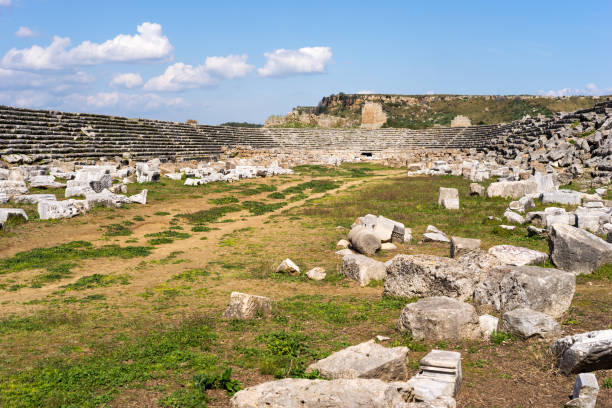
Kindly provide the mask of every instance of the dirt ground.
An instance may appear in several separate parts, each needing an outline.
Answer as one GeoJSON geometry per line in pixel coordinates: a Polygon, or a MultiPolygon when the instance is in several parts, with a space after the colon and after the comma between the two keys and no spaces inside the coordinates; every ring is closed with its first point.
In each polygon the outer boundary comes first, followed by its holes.
{"type": "MultiPolygon", "coordinates": [[[[400,245],[399,253],[429,253],[448,256],[448,244],[425,244],[419,241],[427,223],[433,223],[450,234],[482,238],[484,248],[501,242],[543,250],[544,241],[527,241],[519,232],[507,236],[482,220],[493,211],[503,212],[504,202],[465,201],[465,211],[442,215],[430,207],[439,186],[457,185],[462,191],[462,206],[469,181],[442,177],[410,181],[400,169],[377,169],[364,177],[323,177],[309,173],[247,182],[252,186],[275,184],[280,191],[314,180],[336,180],[341,186],[321,192],[305,191],[305,196],[270,199],[270,190],[248,195],[241,194],[240,181],[233,190],[178,194],[165,199],[152,199],[147,205],[111,210],[97,210],[76,218],[54,222],[35,221],[14,227],[0,235],[0,262],[37,248],[50,248],[77,240],[91,242],[94,247],[109,245],[150,247],[150,255],[130,258],[104,257],[78,260],[67,276],[32,286],[33,279],[45,272],[44,267],[0,272],[0,354],[0,406],[35,406],[11,397],[10,377],[17,374],[52,366],[54,361],[73,362],[96,357],[105,346],[122,347],[158,330],[161,324],[180,324],[195,314],[211,319],[217,338],[206,353],[213,353],[219,365],[233,367],[232,377],[242,382],[244,387],[274,379],[274,375],[262,368],[266,363],[259,345],[262,334],[285,330],[308,335],[308,345],[324,355],[380,334],[389,336],[393,345],[414,344],[394,329],[401,309],[384,307],[381,284],[362,287],[339,276],[340,258],[334,254],[336,241],[345,237],[355,215],[384,214],[413,228],[414,242],[400,245]],[[242,326],[220,319],[232,290],[268,296],[279,306],[274,320],[261,319],[242,326]],[[205,224],[211,230],[191,231],[195,225],[177,215],[218,208],[211,200],[229,197],[266,203],[284,202],[283,207],[257,216],[242,208],[205,224]],[[287,256],[304,270],[321,265],[328,271],[328,278],[318,283],[301,276],[280,276],[272,270],[287,256]],[[150,235],[170,230],[189,235],[164,244],[149,246],[150,235]],[[112,283],[76,289],[74,285],[95,273],[119,279],[112,283]],[[130,234],[122,236],[105,236],[105,225],[124,223],[130,234]],[[402,186],[399,193],[376,201],[372,192],[393,190],[394,185],[402,186]],[[41,320],[43,328],[29,328],[24,319],[41,320]]],[[[425,343],[411,347],[410,362],[416,373],[419,359],[434,347],[460,351],[463,359],[463,385],[457,399],[458,407],[560,407],[569,399],[575,377],[560,375],[548,350],[549,342],[509,340],[499,345],[488,341],[425,343]]],[[[147,378],[99,388],[112,396],[108,402],[88,406],[139,407],[164,406],[205,406],[185,402],[160,402],[170,394],[191,389],[191,377],[198,371],[186,365],[184,369],[162,370],[147,378]]],[[[560,320],[565,334],[612,328],[612,282],[607,279],[580,279],[569,314],[560,320]]],[[[611,370],[597,372],[601,389],[597,407],[612,407],[612,389],[602,387],[605,378],[612,382],[611,370]]],[[[207,390],[209,407],[229,407],[229,395],[222,389],[207,390]]],[[[390,259],[398,252],[383,252],[375,257],[380,260],[390,259]]],[[[46,406],[64,406],[60,398],[46,406]]]]}

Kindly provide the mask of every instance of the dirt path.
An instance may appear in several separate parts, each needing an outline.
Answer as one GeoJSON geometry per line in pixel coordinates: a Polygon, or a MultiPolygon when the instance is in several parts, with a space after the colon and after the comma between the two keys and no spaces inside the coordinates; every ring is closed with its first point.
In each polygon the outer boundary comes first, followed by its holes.
{"type": "MultiPolygon", "coordinates": [[[[0,316],[36,310],[42,306],[23,305],[24,303],[42,299],[56,292],[60,287],[73,282],[84,276],[96,273],[105,274],[119,274],[128,273],[133,280],[127,286],[113,286],[95,292],[105,295],[108,302],[121,309],[132,309],[134,305],[134,295],[164,285],[171,276],[186,269],[203,267],[219,257],[219,244],[223,236],[242,229],[260,229],[271,216],[303,205],[307,200],[320,198],[326,194],[339,192],[365,182],[399,175],[404,172],[392,170],[363,179],[345,182],[339,188],[323,193],[311,194],[307,198],[290,203],[280,209],[258,216],[251,215],[245,210],[229,214],[218,221],[230,218],[233,222],[219,222],[212,224],[216,229],[203,233],[190,232],[187,224],[184,231],[190,233],[191,237],[156,247],[148,257],[128,259],[106,258],[80,261],[70,277],[39,288],[24,287],[15,292],[0,291],[0,316]],[[163,263],[163,259],[177,253],[176,258],[187,261],[176,264],[172,262],[163,263]]],[[[215,193],[198,199],[188,198],[119,210],[89,214],[69,220],[47,224],[41,222],[29,227],[25,226],[18,236],[4,239],[10,243],[0,250],[0,257],[12,256],[17,252],[40,247],[48,247],[76,240],[101,241],[100,226],[130,220],[135,216],[148,217],[131,227],[133,234],[127,237],[117,237],[104,244],[115,243],[123,245],[142,245],[146,243],[145,235],[168,229],[170,220],[175,213],[193,212],[213,207],[207,200],[236,193],[215,193]],[[154,215],[160,211],[171,212],[171,215],[154,215]],[[138,243],[126,244],[125,240],[137,239],[138,243]],[[108,215],[118,216],[112,220],[107,219],[108,215]]],[[[225,302],[229,293],[236,290],[258,289],[259,281],[246,282],[232,279],[220,281],[210,294],[210,299],[225,302]]],[[[280,282],[273,287],[267,287],[266,295],[282,297],[294,292],[300,284],[280,282]]],[[[37,272],[19,272],[14,275],[19,280],[34,276],[37,272]]],[[[291,187],[305,181],[301,179],[283,184],[283,188],[291,187]]],[[[257,200],[269,193],[248,196],[248,200],[257,200]]],[[[355,294],[365,295],[369,290],[355,288],[355,294]]]]}

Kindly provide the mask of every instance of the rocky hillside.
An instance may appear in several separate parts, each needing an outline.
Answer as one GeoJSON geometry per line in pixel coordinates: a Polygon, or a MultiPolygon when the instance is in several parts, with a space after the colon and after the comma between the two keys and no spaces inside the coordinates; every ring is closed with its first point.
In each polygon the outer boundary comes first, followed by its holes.
{"type": "Polygon", "coordinates": [[[459,126],[506,123],[523,118],[528,115],[532,116],[542,115],[549,116],[557,112],[568,112],[589,108],[610,97],[575,96],[567,97],[550,97],[527,95],[419,95],[347,94],[340,93],[323,98],[316,107],[296,107],[288,116],[272,116],[266,122],[267,127],[382,127],[421,129],[437,126],[459,126]],[[380,105],[386,116],[372,124],[366,119],[373,115],[363,115],[365,105],[373,106],[380,105]]]}

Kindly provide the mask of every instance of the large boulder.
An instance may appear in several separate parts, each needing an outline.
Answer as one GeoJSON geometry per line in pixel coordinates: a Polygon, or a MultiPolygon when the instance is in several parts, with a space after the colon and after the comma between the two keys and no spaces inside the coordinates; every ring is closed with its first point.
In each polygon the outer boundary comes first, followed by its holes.
{"type": "Polygon", "coordinates": [[[381,248],[381,240],[373,231],[373,229],[362,225],[357,225],[351,229],[348,235],[348,238],[352,248],[361,253],[367,255],[372,255],[381,248]]]}
{"type": "Polygon", "coordinates": [[[39,176],[35,176],[29,179],[31,189],[32,188],[61,188],[66,187],[66,185],[55,181],[55,177],[51,175],[41,175],[39,176]]]}
{"type": "Polygon", "coordinates": [[[574,274],[551,268],[544,268],[533,266],[513,266],[505,265],[489,270],[487,278],[477,284],[474,293],[474,304],[479,305],[489,305],[502,312],[510,311],[517,308],[526,307],[546,314],[554,318],[559,318],[567,311],[571,303],[575,290],[576,280],[574,274]]]}
{"type": "Polygon", "coordinates": [[[275,271],[277,273],[281,273],[300,274],[300,269],[291,259],[287,258],[286,258],[278,265],[275,271]]]}
{"type": "Polygon", "coordinates": [[[237,292],[232,292],[230,298],[230,302],[227,308],[223,313],[223,317],[227,319],[236,319],[243,320],[252,319],[258,316],[258,315],[263,317],[268,316],[271,312],[271,303],[269,298],[261,296],[253,295],[237,292]]]}
{"type": "Polygon", "coordinates": [[[510,245],[498,245],[491,247],[488,251],[488,253],[498,258],[502,264],[521,266],[531,264],[536,264],[544,262],[548,259],[548,254],[538,251],[522,247],[518,247],[510,245]]]}
{"type": "Polygon", "coordinates": [[[517,199],[529,194],[537,193],[538,185],[535,180],[523,180],[519,181],[503,181],[491,183],[487,189],[487,193],[486,194],[488,198],[494,197],[513,198],[517,199]]]}
{"type": "Polygon", "coordinates": [[[366,286],[371,280],[383,280],[386,276],[386,268],[384,263],[359,254],[349,254],[344,256],[342,260],[341,273],[345,276],[360,283],[361,286],[366,286]]]}
{"type": "Polygon", "coordinates": [[[431,341],[442,340],[477,339],[481,335],[478,316],[472,305],[444,296],[437,296],[423,299],[407,305],[402,311],[397,326],[398,330],[410,332],[414,339],[431,341]]]}
{"type": "Polygon", "coordinates": [[[157,182],[160,178],[159,163],[154,160],[144,163],[137,163],[136,168],[137,182],[139,183],[152,182],[157,182]]]}
{"type": "Polygon", "coordinates": [[[546,314],[527,308],[517,308],[503,314],[502,325],[503,330],[509,333],[514,334],[523,339],[536,338],[540,338],[545,339],[557,337],[561,334],[561,327],[556,321],[546,314]]]}
{"type": "Polygon", "coordinates": [[[444,296],[465,300],[471,298],[478,278],[474,273],[453,259],[428,255],[405,255],[401,254],[394,257],[386,272],[386,277],[383,295],[390,296],[415,297],[444,296]]]}
{"type": "Polygon", "coordinates": [[[548,242],[552,261],[558,267],[564,270],[570,271],[576,274],[589,274],[603,265],[608,263],[612,263],[612,245],[600,238],[586,231],[568,225],[560,224],[553,224],[549,235],[548,242]]]}
{"type": "Polygon", "coordinates": [[[450,242],[450,239],[439,229],[432,225],[428,225],[426,231],[423,235],[423,242],[450,242]]]}
{"type": "Polygon", "coordinates": [[[400,347],[388,348],[378,344],[373,340],[346,348],[335,353],[309,366],[310,370],[318,370],[321,376],[329,379],[352,378],[377,378],[386,381],[404,381],[408,379],[408,357],[409,349],[405,347],[400,347]]]}
{"type": "Polygon", "coordinates": [[[612,369],[612,329],[607,330],[593,331],[564,337],[555,341],[550,348],[552,352],[557,358],[556,364],[561,370],[565,374],[595,371],[600,370],[612,369]]]}
{"type": "Polygon", "coordinates": [[[378,379],[360,379],[314,380],[290,378],[268,382],[244,389],[235,394],[230,403],[232,408],[368,408],[455,408],[454,399],[447,397],[424,402],[408,402],[415,399],[413,388],[405,382],[393,382],[389,383],[378,379]]]}

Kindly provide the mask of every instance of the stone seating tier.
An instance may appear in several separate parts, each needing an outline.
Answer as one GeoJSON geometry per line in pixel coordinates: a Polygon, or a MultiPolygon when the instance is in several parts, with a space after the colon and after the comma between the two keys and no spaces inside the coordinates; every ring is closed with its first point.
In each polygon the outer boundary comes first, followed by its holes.
{"type": "Polygon", "coordinates": [[[263,128],[238,128],[130,118],[90,114],[37,110],[0,106],[0,155],[13,153],[35,155],[51,159],[78,159],[121,156],[127,152],[134,159],[166,158],[207,159],[217,159],[226,147],[250,147],[254,149],[275,149],[291,151],[317,150],[363,152],[397,151],[419,149],[465,149],[514,151],[528,143],[537,143],[540,138],[551,135],[552,131],[573,122],[580,115],[596,111],[604,112],[612,106],[601,104],[592,109],[544,120],[530,119],[509,124],[446,128],[432,128],[420,130],[386,128],[373,130],[357,129],[263,128]]]}

